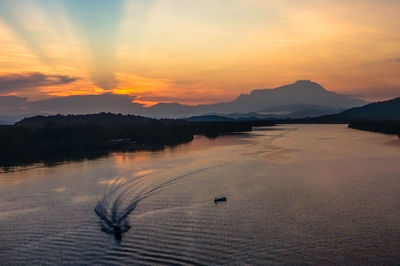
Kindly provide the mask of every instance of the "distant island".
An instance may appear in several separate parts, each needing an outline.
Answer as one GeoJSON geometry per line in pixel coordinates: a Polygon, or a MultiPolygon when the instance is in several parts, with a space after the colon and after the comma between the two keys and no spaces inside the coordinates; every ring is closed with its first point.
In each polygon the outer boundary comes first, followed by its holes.
{"type": "Polygon", "coordinates": [[[110,152],[117,151],[156,150],[169,146],[185,143],[193,140],[194,135],[203,135],[213,139],[222,134],[251,131],[253,125],[274,126],[272,121],[249,120],[245,121],[230,119],[223,121],[206,121],[200,120],[192,121],[169,119],[155,119],[139,116],[108,113],[86,115],[71,115],[37,116],[24,119],[12,125],[6,125],[0,126],[0,167],[9,167],[25,165],[36,163],[52,164],[64,161],[95,158],[108,155],[110,152]]]}

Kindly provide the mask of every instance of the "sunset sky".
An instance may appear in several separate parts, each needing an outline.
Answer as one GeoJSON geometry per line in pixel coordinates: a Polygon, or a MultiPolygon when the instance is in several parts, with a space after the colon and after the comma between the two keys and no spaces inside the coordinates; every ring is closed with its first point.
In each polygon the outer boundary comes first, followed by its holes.
{"type": "Polygon", "coordinates": [[[149,105],[159,102],[177,102],[187,104],[209,103],[232,100],[241,93],[247,93],[253,89],[270,88],[294,82],[299,79],[309,79],[319,83],[329,90],[372,100],[388,99],[400,95],[400,0],[392,0],[203,0],[0,0],[0,96],[13,95],[25,97],[32,101],[51,97],[84,94],[100,94],[108,92],[133,95],[137,102],[149,105]]]}

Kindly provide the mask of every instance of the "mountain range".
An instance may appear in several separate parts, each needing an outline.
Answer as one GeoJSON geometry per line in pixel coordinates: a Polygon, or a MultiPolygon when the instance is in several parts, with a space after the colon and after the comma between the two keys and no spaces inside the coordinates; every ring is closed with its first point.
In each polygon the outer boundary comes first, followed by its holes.
{"type": "Polygon", "coordinates": [[[352,107],[365,105],[366,101],[328,91],[318,84],[308,80],[300,80],[295,83],[272,89],[262,89],[254,90],[247,94],[241,94],[234,101],[193,106],[176,103],[160,103],[147,108],[138,103],[134,102],[134,98],[128,95],[105,94],[99,95],[81,95],[53,98],[36,101],[28,101],[27,99],[15,96],[0,96],[0,119],[6,123],[15,122],[27,116],[58,114],[87,114],[103,112],[108,112],[139,115],[158,118],[180,118],[204,115],[221,115],[234,118],[247,117],[270,118],[289,118],[311,117],[337,113],[352,107]]]}
{"type": "Polygon", "coordinates": [[[234,100],[230,102],[205,105],[190,106],[173,103],[160,103],[148,108],[148,113],[152,116],[176,117],[201,115],[210,114],[218,114],[232,117],[237,116],[252,116],[276,118],[281,118],[285,117],[296,118],[308,116],[316,116],[325,114],[336,113],[352,107],[364,105],[366,102],[362,100],[328,91],[318,84],[308,80],[300,80],[292,84],[272,89],[264,89],[254,90],[247,94],[242,94],[234,100]]]}

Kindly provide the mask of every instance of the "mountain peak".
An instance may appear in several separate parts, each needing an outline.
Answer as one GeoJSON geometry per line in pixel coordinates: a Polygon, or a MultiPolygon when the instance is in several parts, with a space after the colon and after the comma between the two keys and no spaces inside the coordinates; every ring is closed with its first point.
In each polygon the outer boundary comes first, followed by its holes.
{"type": "Polygon", "coordinates": [[[297,84],[317,84],[317,83],[310,80],[298,80],[294,83],[297,84]]]}
{"type": "Polygon", "coordinates": [[[291,85],[297,85],[306,86],[321,87],[321,88],[323,87],[319,84],[310,80],[298,80],[293,84],[291,85]]]}
{"type": "Polygon", "coordinates": [[[295,90],[315,91],[328,91],[319,84],[310,80],[299,80],[294,83],[280,87],[281,88],[285,88],[295,90]]]}
{"type": "MultiPolygon", "coordinates": [[[[293,93],[302,93],[300,92],[306,93],[321,92],[319,93],[329,92],[319,84],[310,80],[299,80],[294,83],[286,85],[271,89],[256,89],[251,91],[249,95],[258,95],[263,94],[267,92],[276,93],[284,92],[292,94],[293,93]]],[[[241,94],[239,98],[242,97],[242,98],[248,96],[248,94],[241,94]]]]}

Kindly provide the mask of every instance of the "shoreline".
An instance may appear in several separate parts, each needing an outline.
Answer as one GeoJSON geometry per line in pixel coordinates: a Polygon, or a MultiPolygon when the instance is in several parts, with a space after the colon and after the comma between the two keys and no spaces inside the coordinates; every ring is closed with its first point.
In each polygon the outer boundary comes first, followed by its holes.
{"type": "Polygon", "coordinates": [[[202,135],[212,139],[222,135],[238,132],[251,132],[253,126],[274,126],[274,122],[268,121],[201,121],[191,122],[184,120],[162,119],[155,119],[130,115],[105,113],[91,115],[39,116],[25,119],[11,126],[0,126],[0,168],[7,170],[20,166],[25,167],[36,164],[50,166],[62,162],[89,160],[107,156],[113,152],[157,151],[192,141],[195,135],[202,135]]]}

